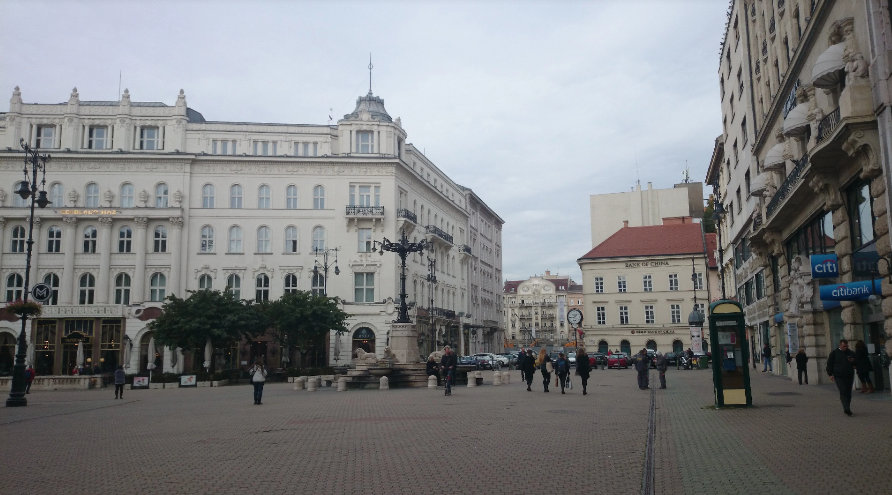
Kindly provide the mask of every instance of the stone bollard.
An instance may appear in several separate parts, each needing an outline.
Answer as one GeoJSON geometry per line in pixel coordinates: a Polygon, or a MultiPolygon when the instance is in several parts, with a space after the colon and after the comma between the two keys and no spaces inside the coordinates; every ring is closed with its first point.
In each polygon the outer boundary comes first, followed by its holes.
{"type": "Polygon", "coordinates": [[[437,387],[437,377],[434,375],[430,375],[428,378],[428,388],[432,389],[436,389],[437,387]]]}
{"type": "Polygon", "coordinates": [[[471,371],[467,373],[468,379],[467,387],[476,387],[476,372],[471,371]]]}
{"type": "Polygon", "coordinates": [[[493,374],[493,385],[495,386],[499,386],[502,384],[501,381],[501,373],[498,371],[494,371],[493,374]]]}
{"type": "Polygon", "coordinates": [[[476,381],[478,385],[482,385],[483,383],[483,378],[482,371],[478,370],[474,372],[475,383],[476,381]]]}
{"type": "Polygon", "coordinates": [[[389,388],[389,380],[387,376],[382,376],[380,379],[379,390],[388,390],[389,388]]]}
{"type": "Polygon", "coordinates": [[[316,382],[317,388],[321,388],[322,386],[322,376],[320,375],[316,375],[318,376],[312,377],[314,378],[316,382]]]}
{"type": "Polygon", "coordinates": [[[304,389],[304,384],[306,380],[306,376],[300,376],[295,378],[294,383],[294,389],[295,391],[299,391],[304,389]]]}
{"type": "Polygon", "coordinates": [[[347,391],[347,381],[346,377],[341,377],[337,382],[337,391],[340,392],[347,391]]]}
{"type": "Polygon", "coordinates": [[[313,392],[317,391],[317,387],[318,383],[315,377],[311,377],[307,382],[306,391],[309,392],[313,392]]]}
{"type": "Polygon", "coordinates": [[[510,384],[510,382],[511,374],[508,372],[503,372],[502,375],[502,383],[508,385],[506,384],[510,384]]]}

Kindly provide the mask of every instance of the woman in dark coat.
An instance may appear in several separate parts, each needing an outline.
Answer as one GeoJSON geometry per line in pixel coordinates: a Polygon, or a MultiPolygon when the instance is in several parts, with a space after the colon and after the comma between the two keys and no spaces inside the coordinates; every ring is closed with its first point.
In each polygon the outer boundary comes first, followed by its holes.
{"type": "Polygon", "coordinates": [[[809,359],[805,352],[804,348],[800,347],[795,357],[796,365],[798,373],[798,377],[799,385],[803,385],[803,377],[804,375],[806,385],[808,384],[807,363],[809,359]]]}
{"type": "Polygon", "coordinates": [[[874,388],[869,373],[873,370],[868,351],[863,340],[858,340],[855,346],[855,362],[856,372],[861,383],[862,384],[861,393],[874,393],[874,388]]]}
{"type": "Polygon", "coordinates": [[[539,358],[539,365],[543,378],[544,393],[548,393],[550,389],[548,389],[551,377],[551,373],[553,370],[552,360],[544,348],[540,349],[539,358]]]}
{"type": "Polygon", "coordinates": [[[589,359],[584,349],[577,350],[576,375],[580,376],[582,385],[583,395],[587,395],[587,382],[590,376],[591,366],[589,359]]]}
{"type": "Polygon", "coordinates": [[[532,350],[527,350],[524,358],[521,363],[521,369],[524,373],[524,377],[528,385],[527,390],[531,392],[531,385],[534,378],[535,370],[535,357],[533,354],[532,350]]]}

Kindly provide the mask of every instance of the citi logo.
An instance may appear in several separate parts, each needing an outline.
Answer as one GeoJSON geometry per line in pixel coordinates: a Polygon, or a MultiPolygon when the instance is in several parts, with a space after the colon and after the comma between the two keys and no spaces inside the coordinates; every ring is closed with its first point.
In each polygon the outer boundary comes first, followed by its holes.
{"type": "Polygon", "coordinates": [[[813,270],[817,273],[826,274],[838,274],[837,262],[833,260],[828,259],[823,261],[815,266],[813,270]]]}
{"type": "Polygon", "coordinates": [[[843,285],[840,285],[831,292],[832,296],[837,297],[855,296],[868,295],[868,297],[871,293],[869,286],[851,287],[847,287],[843,285]]]}

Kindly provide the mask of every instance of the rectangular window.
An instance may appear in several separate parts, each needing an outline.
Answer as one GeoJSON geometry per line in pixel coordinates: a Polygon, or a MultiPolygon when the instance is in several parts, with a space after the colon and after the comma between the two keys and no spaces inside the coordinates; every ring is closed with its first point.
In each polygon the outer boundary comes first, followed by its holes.
{"type": "Polygon", "coordinates": [[[744,145],[746,144],[748,139],[747,132],[746,122],[746,118],[745,117],[742,121],[741,126],[742,142],[744,145]]]}
{"type": "Polygon", "coordinates": [[[745,186],[745,193],[747,197],[750,197],[751,191],[751,179],[750,172],[748,169],[745,174],[745,178],[744,182],[745,186]]]}
{"type": "Polygon", "coordinates": [[[358,252],[363,252],[367,253],[372,251],[372,229],[368,228],[358,228],[358,252]]]}
{"type": "Polygon", "coordinates": [[[694,290],[704,290],[704,282],[703,273],[695,273],[694,280],[694,290]]]}
{"type": "Polygon", "coordinates": [[[107,149],[108,139],[108,127],[89,127],[88,148],[91,149],[107,149]]]}
{"type": "Polygon", "coordinates": [[[273,156],[277,155],[277,142],[263,141],[253,141],[253,155],[258,156],[273,156]]]}
{"type": "Polygon", "coordinates": [[[212,140],[212,154],[217,155],[236,155],[236,140],[212,140]]]}
{"type": "Polygon", "coordinates": [[[606,325],[606,307],[602,306],[597,306],[596,309],[597,324],[600,325],[606,325]]]}
{"type": "Polygon", "coordinates": [[[653,286],[652,275],[648,274],[643,276],[643,291],[646,292],[652,292],[653,290],[653,286]]]}
{"type": "Polygon", "coordinates": [[[848,190],[849,209],[848,207],[849,220],[852,231],[852,245],[853,251],[858,249],[874,240],[875,236],[874,227],[874,223],[875,219],[872,207],[873,199],[870,194],[870,181],[861,181],[848,190]]]}
{"type": "Polygon", "coordinates": [[[705,304],[703,303],[698,303],[696,305],[695,303],[695,308],[700,314],[705,316],[705,304]]]}
{"type": "Polygon", "coordinates": [[[679,287],[678,274],[669,274],[669,290],[672,291],[678,291],[679,287]]]}
{"type": "Polygon", "coordinates": [[[765,296],[765,283],[764,270],[758,272],[755,276],[755,296],[757,300],[762,300],[765,296]]]}
{"type": "Polygon", "coordinates": [[[40,149],[54,148],[55,126],[49,125],[41,125],[37,127],[36,138],[36,147],[40,149]]]}
{"type": "Polygon", "coordinates": [[[654,306],[652,305],[645,305],[645,323],[648,324],[653,324],[655,321],[654,310],[654,306]]]}
{"type": "Polygon", "coordinates": [[[597,293],[604,293],[604,281],[603,277],[595,277],[594,280],[594,292],[597,293]]]}
{"type": "Polygon", "coordinates": [[[374,136],[373,132],[357,132],[357,153],[374,153],[374,136]]]}
{"type": "Polygon", "coordinates": [[[160,149],[160,132],[158,127],[145,127],[140,129],[140,150],[156,150],[160,149]]]}
{"type": "Polygon", "coordinates": [[[681,324],[681,309],[680,305],[676,304],[671,304],[671,323],[676,324],[681,324]]]}
{"type": "Polygon", "coordinates": [[[355,295],[355,302],[360,303],[371,303],[375,301],[374,296],[374,273],[355,273],[354,287],[355,295]]]}
{"type": "Polygon", "coordinates": [[[626,276],[622,275],[617,277],[617,288],[618,292],[623,293],[627,292],[627,289],[626,276]]]}
{"type": "Polygon", "coordinates": [[[743,203],[741,197],[741,190],[739,186],[736,191],[737,209],[737,213],[741,213],[742,211],[742,205],[743,203]]]}
{"type": "Polygon", "coordinates": [[[311,143],[303,143],[303,156],[309,156],[309,144],[311,143]]]}
{"type": "Polygon", "coordinates": [[[628,306],[619,306],[619,321],[621,325],[625,325],[629,323],[629,311],[628,306]]]}

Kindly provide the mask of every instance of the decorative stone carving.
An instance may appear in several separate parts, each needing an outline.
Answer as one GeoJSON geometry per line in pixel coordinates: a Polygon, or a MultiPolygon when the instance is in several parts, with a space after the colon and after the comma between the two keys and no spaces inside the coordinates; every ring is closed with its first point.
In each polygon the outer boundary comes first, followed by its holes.
{"type": "Polygon", "coordinates": [[[182,202],[183,198],[183,193],[178,189],[174,192],[173,196],[173,200],[175,208],[176,207],[181,207],[182,202]]]}
{"type": "Polygon", "coordinates": [[[393,362],[394,363],[398,363],[399,361],[396,356],[392,351],[390,347],[386,346],[384,349],[384,360],[389,360],[393,362]]]}
{"type": "Polygon", "coordinates": [[[70,205],[68,206],[76,206],[78,198],[79,198],[79,194],[75,189],[71,189],[68,194],[68,197],[70,205]]]}
{"type": "Polygon", "coordinates": [[[850,156],[856,159],[857,165],[862,168],[861,177],[866,179],[878,177],[881,172],[881,166],[877,157],[876,149],[878,148],[878,140],[874,132],[868,134],[861,130],[852,133],[846,141],[842,144],[841,148],[850,156]]]}
{"type": "Polygon", "coordinates": [[[135,217],[134,220],[135,223],[138,229],[147,229],[148,219],[147,217],[135,217]]]}
{"type": "Polygon", "coordinates": [[[781,235],[779,233],[772,231],[767,231],[763,234],[763,238],[768,248],[770,253],[774,256],[779,256],[783,254],[783,250],[782,248],[783,244],[781,235]]]}
{"type": "Polygon", "coordinates": [[[787,315],[792,316],[801,316],[803,309],[810,311],[814,288],[811,283],[811,278],[810,274],[804,266],[801,256],[797,255],[793,259],[791,263],[789,281],[790,297],[787,309],[787,315]]]}
{"type": "Polygon", "coordinates": [[[101,228],[106,229],[110,229],[112,226],[113,222],[113,218],[111,217],[101,217],[96,220],[99,222],[101,228]]]}
{"type": "Polygon", "coordinates": [[[73,216],[66,216],[68,217],[63,217],[63,221],[66,225],[67,226],[71,228],[75,228],[77,224],[78,220],[78,218],[73,216]]]}
{"type": "Polygon", "coordinates": [[[169,217],[169,219],[170,225],[174,228],[180,229],[183,227],[184,221],[183,217],[169,217]]]}
{"type": "Polygon", "coordinates": [[[7,197],[7,194],[4,189],[0,188],[0,206],[5,206],[5,202],[7,197]]]}
{"type": "Polygon", "coordinates": [[[108,190],[104,193],[104,200],[108,207],[111,207],[114,199],[115,195],[110,189],[106,189],[108,190]]]}
{"type": "Polygon", "coordinates": [[[832,211],[842,206],[843,200],[838,188],[836,181],[824,173],[817,173],[809,182],[809,186],[817,193],[821,196],[824,203],[824,211],[832,211]]]}
{"type": "Polygon", "coordinates": [[[149,199],[149,193],[144,189],[143,188],[138,195],[139,200],[141,207],[146,207],[149,199]]]}
{"type": "Polygon", "coordinates": [[[0,228],[4,228],[6,224],[6,218],[4,217],[0,217],[0,228]]]}
{"type": "Polygon", "coordinates": [[[373,353],[369,353],[361,348],[356,348],[355,354],[358,364],[364,364],[371,365],[377,363],[377,356],[373,353]]]}
{"type": "Polygon", "coordinates": [[[198,279],[201,275],[205,275],[205,274],[209,275],[214,279],[216,279],[216,274],[217,270],[211,268],[207,263],[200,268],[194,270],[195,274],[195,278],[198,279]]]}
{"type": "Polygon", "coordinates": [[[857,82],[857,79],[868,79],[869,68],[867,63],[862,54],[856,52],[847,62],[845,67],[846,75],[846,82],[847,86],[851,86],[857,82]]]}

